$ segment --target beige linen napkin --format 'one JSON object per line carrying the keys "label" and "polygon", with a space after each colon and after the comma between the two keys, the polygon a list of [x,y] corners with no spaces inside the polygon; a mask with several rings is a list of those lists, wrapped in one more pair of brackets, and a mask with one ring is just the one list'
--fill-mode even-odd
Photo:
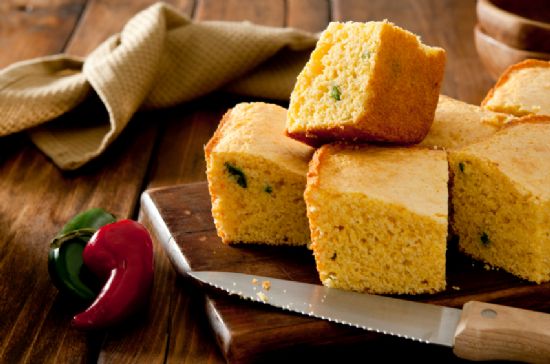
{"label": "beige linen napkin", "polygon": [[[216,21],[192,22],[167,4],[157,3],[134,16],[125,26],[121,33],[107,39],[85,59],[62,55],[43,57],[14,64],[0,71],[0,136],[31,128],[30,136],[34,143],[62,169],[75,169],[102,153],[121,132],[137,109],[161,108],[192,100],[220,88],[245,95],[276,99],[288,99],[296,78],[316,41],[315,35],[293,29],[259,26],[244,22],[226,22]],[[98,96],[107,111],[109,120],[96,120],[93,125],[79,125],[79,120],[72,120],[70,125],[42,124],[75,108],[85,100]]]}

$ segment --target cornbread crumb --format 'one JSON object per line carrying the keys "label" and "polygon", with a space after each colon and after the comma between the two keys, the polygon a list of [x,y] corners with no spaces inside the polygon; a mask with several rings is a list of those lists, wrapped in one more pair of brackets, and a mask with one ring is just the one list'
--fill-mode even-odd
{"label": "cornbread crumb", "polygon": [[205,148],[208,184],[212,203],[212,214],[217,232],[224,243],[253,243],[297,245],[307,245],[309,241],[309,231],[303,195],[308,165],[313,149],[284,135],[286,116],[286,110],[279,105],[259,103],[240,103],[225,114],[217,130]]}
{"label": "cornbread crumb", "polygon": [[261,291],[260,291],[256,294],[257,296],[261,301],[266,302],[268,301],[268,299],[267,295],[266,295]]}
{"label": "cornbread crumb", "polygon": [[393,293],[412,294],[437,292],[445,288],[445,262],[447,227],[447,190],[448,170],[446,152],[419,148],[386,148],[370,146],[352,146],[333,144],[321,147],[314,155],[310,167],[305,195],[311,232],[313,250],[321,282],[326,286],[337,288],[375,293]]}
{"label": "cornbread crumb", "polygon": [[517,64],[510,66],[501,76],[494,87],[491,89],[483,101],[482,106],[489,110],[508,113],[517,116],[522,116],[534,114],[543,115],[550,115],[550,99],[549,95],[550,87],[550,61],[528,59]]}
{"label": "cornbread crumb", "polygon": [[454,212],[452,220],[453,231],[459,236],[459,249],[471,256],[485,263],[485,269],[501,268],[517,276],[538,283],[550,281],[550,142],[550,116],[527,116],[510,123],[501,130],[487,139],[463,148],[449,151],[449,165],[452,181],[452,208]]}
{"label": "cornbread crumb", "polygon": [[258,282],[259,281],[255,278],[252,279],[252,284],[256,285]]}
{"label": "cornbread crumb", "polygon": [[452,286],[451,288],[454,290],[458,291],[462,289],[458,286]]}
{"label": "cornbread crumb", "polygon": [[443,48],[424,46],[417,36],[387,21],[377,22],[331,22],[322,34],[306,65],[299,75],[290,99],[286,134],[313,146],[336,140],[355,141],[383,141],[403,143],[417,143],[424,138],[432,123],[444,72],[446,55]]}
{"label": "cornbread crumb", "polygon": [[269,281],[263,281],[262,284],[262,288],[267,291],[268,290],[271,288],[271,282]]}

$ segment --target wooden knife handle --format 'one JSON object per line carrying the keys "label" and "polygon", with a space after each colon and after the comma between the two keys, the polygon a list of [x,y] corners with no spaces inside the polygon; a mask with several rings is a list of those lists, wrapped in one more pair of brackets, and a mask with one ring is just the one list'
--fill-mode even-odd
{"label": "wooden knife handle", "polygon": [[550,315],[532,311],[493,304],[471,301],[464,305],[462,314],[455,334],[454,353],[459,357],[470,360],[512,360],[535,363],[550,363]]}

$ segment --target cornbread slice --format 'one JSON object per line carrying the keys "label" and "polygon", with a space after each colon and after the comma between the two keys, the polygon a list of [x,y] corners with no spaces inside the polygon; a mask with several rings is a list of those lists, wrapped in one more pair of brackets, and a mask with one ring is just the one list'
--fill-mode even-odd
{"label": "cornbread slice", "polygon": [[289,136],[315,146],[334,140],[361,141],[381,141],[403,143],[418,143],[425,137],[432,123],[443,76],[446,56],[443,49],[423,45],[417,36],[388,22],[332,22],[322,34],[305,67],[299,75],[291,96],[286,130]]}
{"label": "cornbread slice", "polygon": [[436,109],[434,121],[427,135],[419,146],[444,148],[445,149],[462,147],[487,137],[495,133],[505,123],[514,118],[511,115],[485,110],[478,106],[469,104],[444,95],[440,95],[438,104]]}
{"label": "cornbread slice", "polygon": [[224,243],[253,243],[303,245],[309,244],[309,231],[305,204],[303,198],[309,161],[313,152],[312,148],[284,136],[286,109],[276,105],[262,103],[240,103],[225,114],[215,133],[205,148],[208,184],[212,203],[212,213],[218,234]]}
{"label": "cornbread slice", "polygon": [[322,146],[315,154],[310,165],[305,196],[311,232],[312,248],[320,278],[323,284],[329,287],[383,294],[387,293],[412,294],[437,292],[445,288],[445,261],[448,207],[448,169],[445,151],[420,148],[390,148],[334,144]]}
{"label": "cornbread slice", "polygon": [[539,283],[550,280],[550,142],[550,116],[527,116],[509,124],[500,131],[486,140],[449,153],[449,162],[452,179],[452,205],[454,212],[452,223],[453,230],[459,237],[459,248],[466,253],[493,266],[500,267],[519,277]]}
{"label": "cornbread slice", "polygon": [[550,61],[529,59],[509,67],[501,76],[494,87],[491,89],[483,101],[482,106],[489,110],[508,113],[518,116],[522,116],[531,114],[546,115],[550,115]]}

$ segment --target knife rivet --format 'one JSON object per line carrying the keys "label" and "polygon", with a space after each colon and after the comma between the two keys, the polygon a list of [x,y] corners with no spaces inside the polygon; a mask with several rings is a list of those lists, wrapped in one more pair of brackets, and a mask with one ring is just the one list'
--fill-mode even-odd
{"label": "knife rivet", "polygon": [[481,315],[486,318],[495,318],[497,316],[497,312],[492,309],[485,309],[481,311]]}

